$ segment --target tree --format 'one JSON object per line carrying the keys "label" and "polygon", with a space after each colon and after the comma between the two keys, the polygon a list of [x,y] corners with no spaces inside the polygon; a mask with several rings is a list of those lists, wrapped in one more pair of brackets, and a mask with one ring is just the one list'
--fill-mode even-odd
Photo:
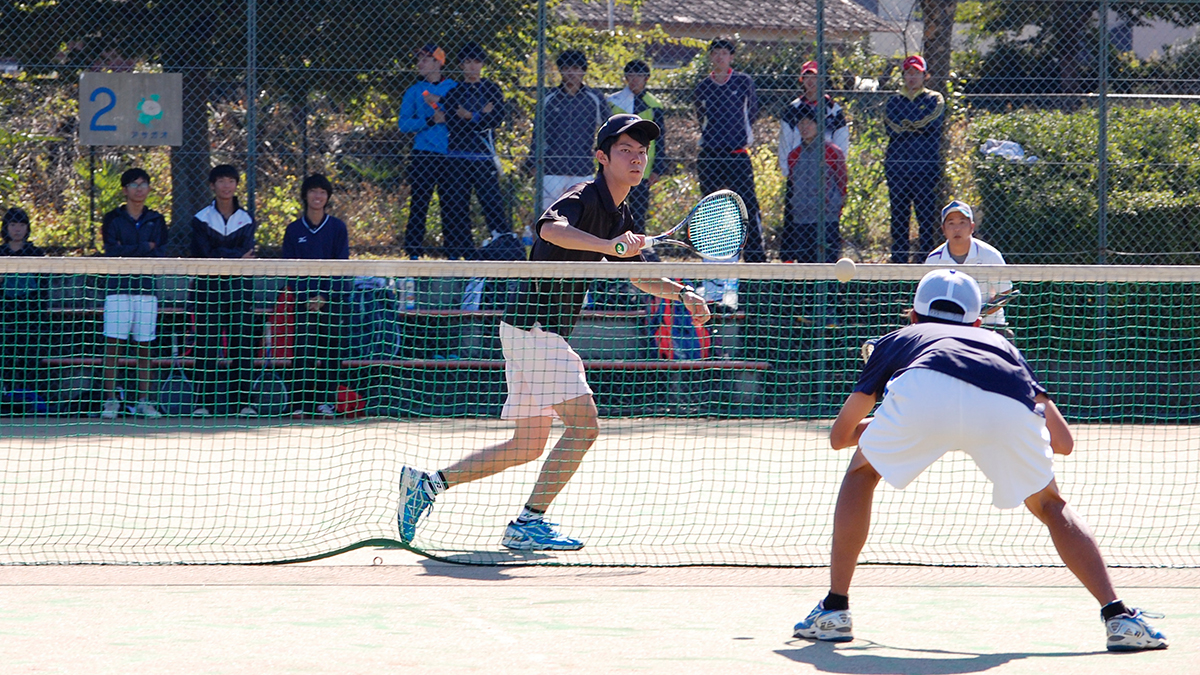
{"label": "tree", "polygon": [[[227,96],[231,79],[243,86],[247,69],[247,3],[243,0],[58,0],[54,2],[0,1],[0,41],[7,57],[15,58],[32,75],[55,75],[48,86],[75,82],[83,70],[138,67],[184,74],[184,127],[182,145],[172,151],[172,222],[185,223],[208,198],[206,178],[210,160],[210,106],[219,95]],[[465,41],[477,41],[493,52],[519,62],[531,52],[531,27],[536,27],[536,0],[438,0],[420,3],[379,0],[257,0],[257,91],[239,93],[242,98],[302,110],[315,92],[339,107],[351,106],[372,88],[398,93],[416,77],[409,70],[414,49],[422,43],[437,42],[451,53]],[[306,123],[307,115],[300,112],[292,118]]]}
{"label": "tree", "polygon": [[[971,24],[978,36],[995,38],[996,44],[984,61],[980,79],[973,86],[974,91],[984,93],[1081,93],[1089,91],[1096,76],[1098,59],[1099,0],[1031,0],[1016,2],[1009,0],[981,0],[964,4],[957,20]],[[1145,25],[1154,20],[1162,20],[1181,26],[1200,25],[1200,2],[1152,2],[1133,0],[1109,3],[1109,11],[1129,25]]]}

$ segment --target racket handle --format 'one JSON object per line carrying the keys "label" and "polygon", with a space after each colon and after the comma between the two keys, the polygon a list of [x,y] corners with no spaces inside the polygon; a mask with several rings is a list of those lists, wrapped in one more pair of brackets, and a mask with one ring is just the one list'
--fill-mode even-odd
{"label": "racket handle", "polygon": [[[614,245],[614,251],[616,255],[623,256],[627,249],[626,244],[619,242]],[[643,251],[650,249],[653,246],[655,239],[650,237],[645,237],[643,246],[638,250]]]}

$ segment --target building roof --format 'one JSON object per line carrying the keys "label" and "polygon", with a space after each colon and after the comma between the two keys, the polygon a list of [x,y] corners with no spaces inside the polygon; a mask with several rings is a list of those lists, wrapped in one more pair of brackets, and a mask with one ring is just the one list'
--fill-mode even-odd
{"label": "building roof", "polygon": [[[653,26],[660,23],[669,34],[679,37],[711,38],[734,33],[749,41],[766,41],[795,40],[806,34],[811,36],[815,28],[816,14],[815,0],[643,0],[637,11],[638,21],[634,22],[634,8],[623,2],[614,6],[614,23],[619,26]],[[826,0],[825,23],[830,36],[846,37],[881,31],[896,31],[896,26],[884,21],[852,0]],[[607,0],[560,0],[557,6],[558,14],[568,20],[577,20],[587,25],[606,28],[608,24]]]}

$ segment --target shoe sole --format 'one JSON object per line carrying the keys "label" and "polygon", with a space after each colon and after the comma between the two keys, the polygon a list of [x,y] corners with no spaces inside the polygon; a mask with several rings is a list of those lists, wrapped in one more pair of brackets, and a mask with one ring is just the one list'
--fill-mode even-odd
{"label": "shoe sole", "polygon": [[511,550],[526,551],[573,551],[580,550],[585,546],[582,544],[565,546],[543,545],[536,545],[532,543],[517,541],[502,541],[502,546]]}
{"label": "shoe sole", "polygon": [[851,635],[847,636],[834,636],[830,637],[808,636],[798,633],[794,633],[792,637],[802,639],[826,642],[844,643],[852,641],[855,638]]}
{"label": "shoe sole", "polygon": [[1150,651],[1167,649],[1169,645],[1165,643],[1155,646],[1148,646],[1144,647],[1117,645],[1108,645],[1107,650],[1111,652],[1129,652]]}

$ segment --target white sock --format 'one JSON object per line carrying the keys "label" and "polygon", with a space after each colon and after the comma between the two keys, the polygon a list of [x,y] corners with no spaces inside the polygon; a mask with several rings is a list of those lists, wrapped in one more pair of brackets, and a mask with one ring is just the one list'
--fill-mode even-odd
{"label": "white sock", "polygon": [[544,512],[535,510],[527,506],[524,506],[516,522],[523,524],[541,521],[544,516]]}

